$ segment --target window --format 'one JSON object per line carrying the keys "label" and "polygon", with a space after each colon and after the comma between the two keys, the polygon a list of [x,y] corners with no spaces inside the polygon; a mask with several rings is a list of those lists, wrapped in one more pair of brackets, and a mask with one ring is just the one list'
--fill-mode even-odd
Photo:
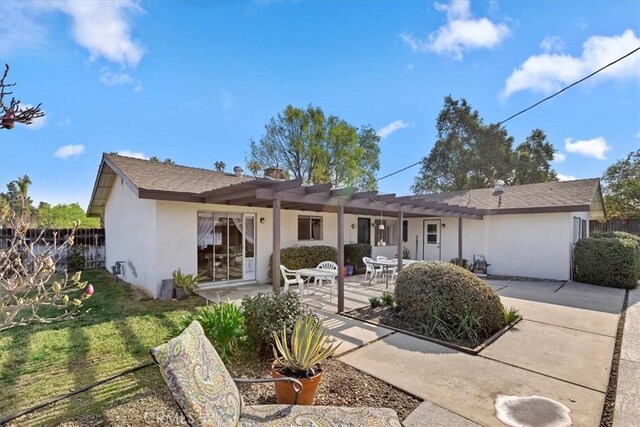
{"label": "window", "polygon": [[577,242],[580,238],[582,238],[584,232],[586,235],[586,230],[583,230],[583,223],[581,218],[577,217],[573,217],[573,243]]}
{"label": "window", "polygon": [[408,222],[407,220],[403,220],[402,237],[403,242],[408,242]]}
{"label": "window", "polygon": [[582,222],[581,238],[586,238],[587,236],[587,221],[583,219]]}
{"label": "window", "polygon": [[322,240],[322,217],[304,216],[298,216],[298,240]]}
{"label": "window", "polygon": [[[398,237],[397,234],[397,220],[374,220],[375,230],[375,240],[374,245],[379,246],[384,242],[386,246],[392,245],[396,245]],[[380,229],[381,222],[384,225],[384,229]]]}

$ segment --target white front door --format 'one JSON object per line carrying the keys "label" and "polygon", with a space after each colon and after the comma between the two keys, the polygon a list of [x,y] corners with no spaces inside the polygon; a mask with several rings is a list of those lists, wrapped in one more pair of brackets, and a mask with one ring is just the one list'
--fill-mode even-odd
{"label": "white front door", "polygon": [[441,260],[440,235],[440,220],[425,220],[424,223],[423,257],[423,260]]}

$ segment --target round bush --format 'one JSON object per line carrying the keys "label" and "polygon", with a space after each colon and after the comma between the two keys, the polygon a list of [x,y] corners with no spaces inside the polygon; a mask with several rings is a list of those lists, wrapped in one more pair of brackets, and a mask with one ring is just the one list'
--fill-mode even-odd
{"label": "round bush", "polygon": [[576,243],[574,250],[574,264],[575,274],[574,279],[579,282],[588,283],[603,286],[619,288],[636,288],[640,275],[640,247],[634,239],[614,237],[614,238],[600,236],[581,239]]}
{"label": "round bush", "polygon": [[497,294],[484,282],[471,272],[458,266],[444,262],[437,261],[414,263],[400,271],[395,288],[395,300],[402,316],[408,321],[421,326],[425,332],[433,336],[451,341],[466,339],[477,344],[506,325],[503,314],[504,308]]}

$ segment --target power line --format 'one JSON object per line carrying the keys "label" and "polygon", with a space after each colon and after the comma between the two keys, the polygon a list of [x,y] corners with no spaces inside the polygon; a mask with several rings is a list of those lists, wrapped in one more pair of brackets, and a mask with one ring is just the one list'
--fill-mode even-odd
{"label": "power line", "polygon": [[[638,47],[628,53],[609,63],[588,75],[574,82],[551,95],[518,112],[499,122],[496,124],[499,126],[524,113],[534,108],[544,102],[558,95],[576,85],[590,78],[611,66],[639,51],[640,47]],[[412,164],[376,179],[375,182],[379,181],[402,172],[420,164],[424,161],[421,160]]]}

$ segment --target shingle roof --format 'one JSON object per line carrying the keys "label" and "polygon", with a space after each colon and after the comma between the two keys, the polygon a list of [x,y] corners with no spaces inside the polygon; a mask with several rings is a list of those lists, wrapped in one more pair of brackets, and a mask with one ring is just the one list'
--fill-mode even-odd
{"label": "shingle roof", "polygon": [[398,197],[394,195],[372,195],[366,192],[353,195],[354,189],[330,190],[321,185],[300,189],[301,181],[295,180],[278,183],[270,179],[241,176],[205,169],[160,163],[105,153],[95,184],[88,211],[88,216],[97,216],[102,213],[116,177],[120,177],[138,197],[146,199],[233,204],[259,203],[265,206],[266,192],[258,198],[258,191],[293,191],[287,194],[279,193],[288,208],[317,210],[318,206],[327,206],[336,197],[344,196],[353,197],[352,201],[340,203],[355,213],[361,214],[369,209],[371,204],[377,203],[375,210],[382,209],[379,202],[366,200],[378,197],[385,198],[384,206],[390,205],[389,209],[396,209],[399,204],[407,214],[426,215],[466,215],[472,217],[497,214],[587,211],[597,216],[604,215],[599,179],[590,179],[511,186],[505,186],[502,194],[496,194],[493,188],[478,189],[426,195]]}
{"label": "shingle roof", "polygon": [[206,169],[160,163],[129,157],[111,154],[106,154],[104,157],[123,173],[138,189],[191,193],[199,193],[226,187],[248,181],[257,180],[253,177],[243,176],[239,177],[233,174],[229,174]]}
{"label": "shingle roof", "polygon": [[493,210],[541,208],[579,206],[590,205],[593,197],[597,194],[599,183],[597,178],[569,181],[551,182],[513,186],[505,186],[502,194],[498,197],[493,188],[476,189],[434,194],[429,194],[418,196],[425,200],[481,209]]}

